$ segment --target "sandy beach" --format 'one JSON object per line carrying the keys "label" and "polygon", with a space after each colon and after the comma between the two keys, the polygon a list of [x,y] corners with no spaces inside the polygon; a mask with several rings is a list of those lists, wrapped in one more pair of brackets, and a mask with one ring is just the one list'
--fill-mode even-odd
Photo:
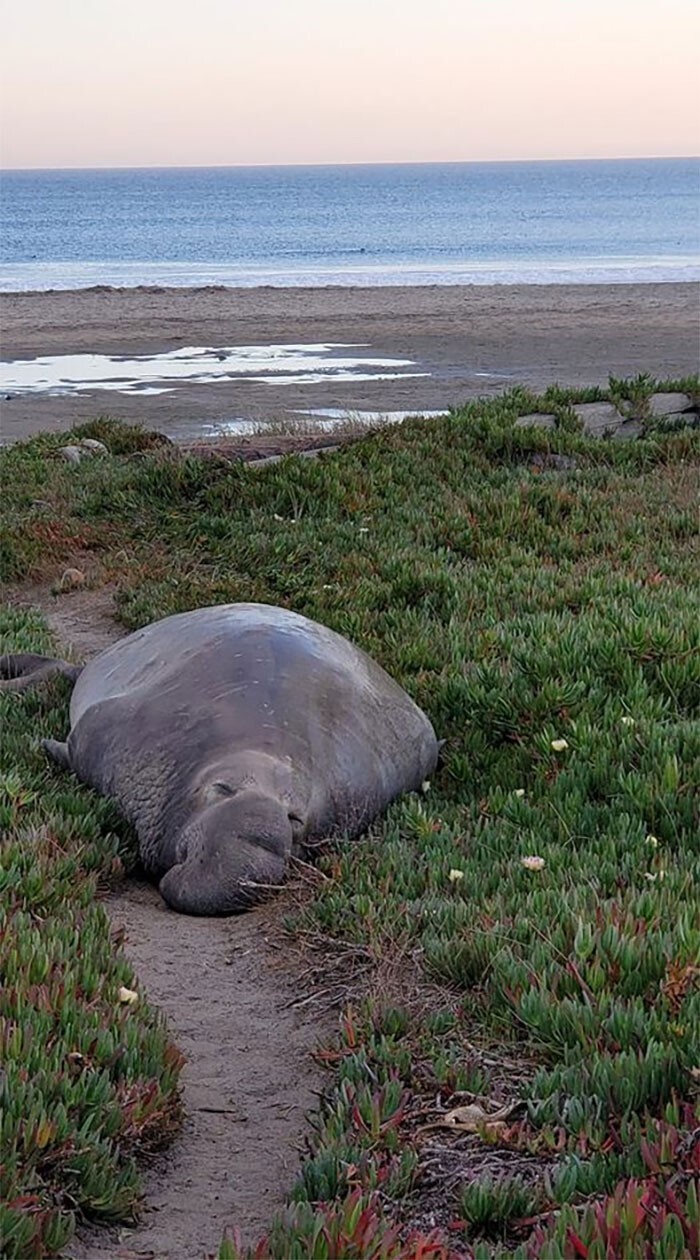
{"label": "sandy beach", "polygon": [[0,295],[3,360],[74,354],[151,355],[190,346],[211,348],[275,344],[340,343],[357,346],[356,356],[386,356],[411,361],[395,380],[324,380],[309,384],[286,384],[245,378],[203,384],[182,380],[168,394],[123,394],[92,389],[73,397],[16,393],[2,402],[2,440],[13,441],[44,430],[66,430],[75,422],[103,414],[140,422],[178,438],[192,438],[208,427],[238,418],[279,419],[298,409],[329,408],[382,411],[439,409],[519,384],[539,389],[554,381],[579,386],[606,382],[609,375],[632,376],[645,371],[659,377],[676,377],[698,370],[699,285],[678,284],[543,286],[450,286],[299,289],[295,288],[97,289]]}

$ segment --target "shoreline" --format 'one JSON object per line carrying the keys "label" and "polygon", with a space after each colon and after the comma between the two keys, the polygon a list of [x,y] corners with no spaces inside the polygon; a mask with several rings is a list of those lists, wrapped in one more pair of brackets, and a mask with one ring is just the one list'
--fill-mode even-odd
{"label": "shoreline", "polygon": [[450,288],[486,289],[499,288],[620,287],[700,283],[700,265],[695,258],[683,256],[675,260],[673,265],[650,264],[646,267],[610,266],[563,266],[559,270],[499,268],[495,265],[442,271],[416,268],[389,272],[374,271],[285,272],[263,271],[259,274],[233,278],[227,273],[221,277],[183,279],[181,272],[139,280],[86,278],[83,282],[35,287],[6,287],[2,282],[2,268],[0,264],[0,295],[37,297],[44,295],[101,292],[219,291],[284,290],[324,291],[331,289],[381,289]]}
{"label": "shoreline", "polygon": [[179,440],[200,436],[207,428],[238,419],[278,421],[294,412],[324,408],[358,411],[438,410],[518,385],[536,392],[555,382],[578,387],[605,384],[609,376],[632,377],[645,371],[661,379],[680,378],[698,371],[698,315],[699,282],[596,285],[443,285],[299,288],[206,286],[171,289],[154,286],[0,293],[3,360],[31,359],[38,356],[88,354],[151,356],[184,348],[327,344],[360,346],[358,358],[385,355],[411,364],[392,380],[334,379],[331,374],[306,383],[243,376],[214,382],[177,381],[169,392],[154,396],[94,389],[70,397],[17,393],[2,404],[1,428],[4,441],[18,440],[44,430],[65,431],[75,424],[100,414],[145,424]]}
{"label": "shoreline", "polygon": [[113,284],[100,282],[88,285],[32,289],[0,289],[0,302],[6,299],[41,299],[47,297],[71,297],[100,294],[118,295],[139,294],[245,294],[262,293],[319,294],[357,292],[380,295],[390,290],[446,291],[450,290],[515,292],[523,290],[600,289],[674,288],[689,286],[700,286],[700,280],[696,275],[680,280],[656,280],[584,281],[550,280],[487,282],[438,281],[364,284],[330,282],[325,284],[230,284],[222,283],[162,284],[153,283]]}

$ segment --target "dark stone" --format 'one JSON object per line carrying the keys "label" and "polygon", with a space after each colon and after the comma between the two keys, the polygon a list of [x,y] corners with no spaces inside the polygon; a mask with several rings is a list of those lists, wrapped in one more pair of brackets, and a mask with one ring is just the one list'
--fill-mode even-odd
{"label": "dark stone", "polygon": [[623,417],[612,404],[604,402],[595,402],[584,404],[576,404],[573,408],[575,415],[582,421],[584,433],[590,436],[603,436],[616,431],[623,422]]}
{"label": "dark stone", "polygon": [[684,413],[693,407],[693,400],[688,394],[677,392],[660,392],[652,395],[649,400],[649,413],[652,418],[673,417],[678,413]]}

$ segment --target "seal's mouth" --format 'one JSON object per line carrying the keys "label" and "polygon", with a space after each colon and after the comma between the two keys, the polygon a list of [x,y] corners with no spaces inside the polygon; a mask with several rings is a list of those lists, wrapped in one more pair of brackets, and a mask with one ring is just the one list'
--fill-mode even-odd
{"label": "seal's mouth", "polygon": [[226,890],[220,887],[210,887],[205,884],[193,882],[193,870],[187,862],[171,868],[161,880],[158,887],[161,895],[171,909],[180,913],[208,917],[219,917],[243,913],[272,895],[282,890],[283,883],[267,883],[253,879],[240,879],[234,890]]}
{"label": "seal's mouth", "polygon": [[159,889],[165,901],[178,912],[203,915],[222,915],[239,913],[282,887],[285,878],[287,862],[294,847],[294,829],[286,808],[277,800],[248,792],[240,792],[230,797],[220,797],[218,803],[210,805],[183,832],[176,845],[176,861],[160,880]]}

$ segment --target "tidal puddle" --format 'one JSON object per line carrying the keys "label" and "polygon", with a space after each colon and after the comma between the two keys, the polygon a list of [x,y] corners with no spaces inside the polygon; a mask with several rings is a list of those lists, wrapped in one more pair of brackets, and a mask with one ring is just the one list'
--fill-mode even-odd
{"label": "tidal puddle", "polygon": [[0,391],[6,394],[74,395],[97,390],[112,391],[128,395],[153,395],[172,391],[177,385],[219,383],[243,378],[255,382],[288,385],[384,380],[428,375],[401,370],[415,366],[411,360],[359,356],[350,352],[366,348],[362,345],[338,343],[224,347],[187,347],[155,355],[127,356],[92,354],[45,356],[37,359],[0,362]]}
{"label": "tidal puddle", "polygon": [[362,424],[387,424],[398,423],[409,418],[437,418],[448,414],[447,410],[429,410],[420,409],[392,411],[374,411],[334,408],[321,408],[305,410],[297,409],[294,414],[304,415],[329,421],[334,425],[355,423]]}
{"label": "tidal puddle", "polygon": [[447,415],[447,411],[417,409],[402,411],[375,411],[335,408],[319,408],[315,409],[295,409],[285,413],[285,417],[268,420],[238,417],[198,424],[195,431],[199,436],[212,437],[286,434],[292,435],[309,432],[330,432],[353,426],[367,426],[398,423],[410,417],[429,419]]}

